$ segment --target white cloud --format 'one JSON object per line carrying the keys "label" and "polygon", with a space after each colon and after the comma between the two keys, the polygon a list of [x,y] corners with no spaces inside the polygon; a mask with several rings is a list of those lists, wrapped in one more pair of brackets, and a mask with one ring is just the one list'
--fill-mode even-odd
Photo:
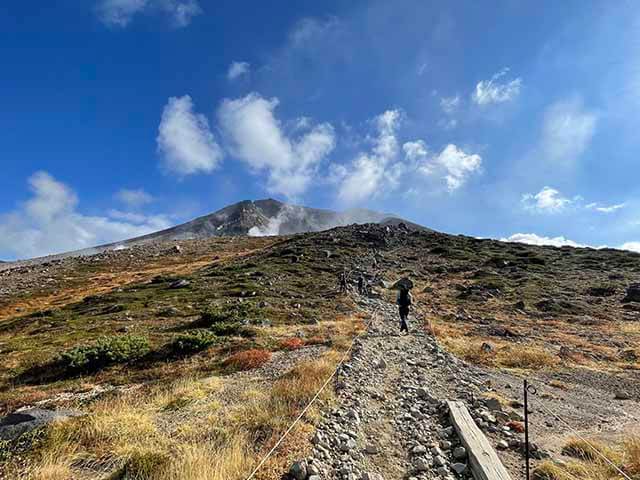
{"label": "white cloud", "polygon": [[130,212],[113,209],[108,210],[108,216],[113,219],[126,221],[127,222],[138,225],[146,225],[154,231],[161,230],[168,227],[170,223],[169,217],[162,215],[147,215],[137,212]]}
{"label": "white cloud", "polygon": [[616,204],[607,206],[598,204],[594,202],[594,203],[587,204],[585,208],[592,210],[594,210],[598,212],[607,214],[615,212],[626,207],[626,203]]}
{"label": "white cloud", "polygon": [[482,159],[480,155],[467,153],[454,144],[448,144],[438,155],[424,156],[424,161],[419,165],[418,170],[425,175],[429,176],[434,175],[440,175],[445,181],[447,186],[447,190],[451,193],[463,186],[472,175],[481,171],[482,163]]}
{"label": "white cloud", "polygon": [[75,193],[66,185],[58,181],[46,172],[37,172],[28,179],[33,196],[24,204],[15,210],[0,216],[0,253],[4,256],[25,258],[90,247],[100,244],[112,242],[146,234],[169,226],[168,220],[162,216],[127,218],[124,213],[118,220],[114,214],[109,217],[83,215],[76,210],[78,199]]}
{"label": "white cloud", "polygon": [[202,13],[202,9],[196,0],[157,0],[161,9],[169,15],[174,25],[179,28],[185,27],[189,25],[194,17]]}
{"label": "white cloud", "polygon": [[454,129],[457,125],[458,123],[456,119],[450,118],[441,118],[438,122],[438,126],[443,129],[446,130],[450,130]]}
{"label": "white cloud", "polygon": [[129,207],[133,208],[137,208],[150,203],[154,200],[153,196],[148,193],[142,189],[120,189],[115,195],[116,199]]}
{"label": "white cloud", "polygon": [[227,74],[228,81],[232,81],[242,76],[249,74],[250,70],[250,64],[246,62],[239,62],[235,61],[230,64]]}
{"label": "white cloud", "polygon": [[534,211],[540,213],[558,213],[562,211],[573,203],[573,200],[563,197],[559,191],[551,187],[545,186],[536,194],[524,194],[522,197],[521,202],[527,210]]}
{"label": "white cloud", "polygon": [[588,147],[595,132],[597,120],[597,115],[586,110],[579,98],[575,97],[570,99],[560,101],[553,104],[546,109],[542,130],[542,153],[548,159],[558,164],[571,165]]}
{"label": "white cloud", "polygon": [[155,10],[167,15],[175,27],[185,27],[191,22],[192,18],[203,12],[196,0],[101,0],[97,5],[96,10],[99,18],[105,25],[115,28],[126,28],[137,14],[144,13]]}
{"label": "white cloud", "polygon": [[149,0],[102,0],[97,7],[97,12],[102,22],[111,27],[126,27],[131,21],[134,15],[144,10],[147,6]]}
{"label": "white cloud", "polygon": [[338,194],[339,200],[347,204],[353,204],[361,202],[381,192],[383,185],[394,188],[398,181],[401,170],[400,165],[394,165],[399,150],[396,135],[400,123],[401,115],[400,110],[388,110],[374,119],[376,135],[373,139],[373,145],[370,152],[360,153],[349,165],[339,187]]}
{"label": "white cloud", "polygon": [[442,97],[440,100],[440,105],[444,113],[450,115],[454,113],[459,108],[460,104],[460,100],[461,100],[459,95],[456,95],[452,97]]}
{"label": "white cloud", "polygon": [[500,241],[507,242],[514,242],[535,245],[543,245],[559,247],[565,246],[580,247],[587,247],[587,246],[568,239],[562,236],[554,237],[539,236],[533,233],[518,233],[506,238],[501,238]]}
{"label": "white cloud", "polygon": [[311,17],[307,17],[298,21],[297,23],[291,31],[289,37],[289,43],[294,47],[303,47],[316,40],[320,40],[327,37],[331,32],[336,30],[340,25],[338,18],[332,17],[325,19],[319,19]]}
{"label": "white cloud", "polygon": [[229,141],[234,155],[245,162],[255,171],[268,171],[269,175],[267,188],[274,193],[281,193],[289,197],[294,197],[303,193],[308,189],[320,164],[335,147],[335,133],[333,127],[327,123],[316,125],[297,138],[289,138],[284,132],[281,124],[273,114],[279,102],[276,98],[268,100],[253,92],[245,97],[233,100],[225,99],[218,110],[218,118],[220,125]]}
{"label": "white cloud", "polygon": [[619,248],[623,250],[627,250],[632,251],[638,253],[640,253],[640,242],[627,242],[622,245]]}
{"label": "white cloud", "polygon": [[222,159],[223,153],[210,130],[208,122],[204,115],[194,113],[192,100],[190,96],[186,95],[182,97],[171,97],[164,109],[157,138],[158,150],[162,157],[164,169],[182,176],[202,172],[207,173],[212,171],[218,166]]}
{"label": "white cloud", "polygon": [[503,83],[498,81],[508,73],[509,69],[506,68],[497,73],[489,80],[480,81],[476,86],[475,92],[472,95],[472,101],[481,106],[511,101],[519,94],[523,79],[519,78]]}
{"label": "white cloud", "polygon": [[407,142],[403,144],[402,148],[404,152],[406,159],[413,165],[419,166],[424,160],[427,156],[429,152],[428,148],[426,144],[423,140],[417,140],[415,141]]}

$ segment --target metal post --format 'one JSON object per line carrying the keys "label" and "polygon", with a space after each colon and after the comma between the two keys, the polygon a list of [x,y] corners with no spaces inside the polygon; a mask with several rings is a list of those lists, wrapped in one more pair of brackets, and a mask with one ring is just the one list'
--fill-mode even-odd
{"label": "metal post", "polygon": [[525,431],[525,447],[526,469],[526,480],[530,480],[530,468],[529,445],[529,434],[528,411],[528,383],[526,379],[524,379],[524,409]]}

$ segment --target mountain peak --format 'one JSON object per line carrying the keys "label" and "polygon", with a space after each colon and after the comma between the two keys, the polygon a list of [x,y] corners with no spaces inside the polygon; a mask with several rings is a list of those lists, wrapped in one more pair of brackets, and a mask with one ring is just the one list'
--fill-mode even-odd
{"label": "mountain peak", "polygon": [[234,236],[247,235],[251,236],[284,235],[324,230],[339,226],[343,226],[355,223],[382,223],[393,219],[398,223],[404,221],[396,216],[365,209],[353,209],[342,212],[312,208],[287,203],[271,198],[255,200],[243,200],[225,207],[211,214],[199,217],[189,222],[158,232],[118,243],[122,245],[127,245],[157,241],[162,241],[205,238],[213,236]]}

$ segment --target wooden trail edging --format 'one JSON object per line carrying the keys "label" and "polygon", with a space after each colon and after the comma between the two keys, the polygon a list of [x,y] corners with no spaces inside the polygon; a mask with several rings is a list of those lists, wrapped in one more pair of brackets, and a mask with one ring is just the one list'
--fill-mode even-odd
{"label": "wooden trail edging", "polygon": [[503,464],[502,464],[495,451],[485,436],[475,423],[464,404],[459,401],[447,401],[448,406],[452,423],[468,453],[469,464],[476,480],[511,480],[510,476]]}

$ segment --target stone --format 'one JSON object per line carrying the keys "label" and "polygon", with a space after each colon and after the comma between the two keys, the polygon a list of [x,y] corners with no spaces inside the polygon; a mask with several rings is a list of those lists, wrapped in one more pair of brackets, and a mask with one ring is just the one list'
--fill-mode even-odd
{"label": "stone", "polygon": [[640,283],[635,283],[637,284],[632,284],[627,288],[625,297],[622,302],[640,302]]}
{"label": "stone", "polygon": [[486,353],[492,352],[494,349],[492,345],[488,343],[484,342],[483,342],[481,346],[481,350]]}
{"label": "stone", "polygon": [[509,444],[504,440],[500,440],[497,444],[497,448],[503,450],[507,449],[509,448]]}
{"label": "stone", "polygon": [[435,456],[433,460],[435,466],[444,466],[448,463],[447,462],[442,456],[438,455],[436,456]]}
{"label": "stone", "polygon": [[381,369],[385,369],[387,365],[384,359],[382,358],[375,360],[374,363],[374,367]]}
{"label": "stone", "polygon": [[381,474],[380,474],[373,472],[363,472],[360,478],[362,480],[384,480],[384,479]]}
{"label": "stone", "polygon": [[367,444],[365,448],[365,452],[368,454],[375,454],[379,453],[379,450],[377,446],[373,444]]}
{"label": "stone", "polygon": [[460,447],[456,447],[453,451],[453,455],[454,459],[460,460],[466,458],[467,454],[465,447],[459,446]]}
{"label": "stone", "polygon": [[485,400],[485,403],[489,409],[489,410],[494,411],[502,411],[502,406],[500,402],[497,399],[493,398],[489,398]]}
{"label": "stone", "polygon": [[630,394],[624,391],[619,391],[616,391],[614,395],[614,399],[619,400],[630,400],[631,398]]}
{"label": "stone", "polygon": [[426,447],[420,444],[418,444],[411,450],[413,454],[418,455],[425,454],[427,451]]}
{"label": "stone", "polygon": [[181,279],[170,283],[169,286],[170,289],[178,289],[188,287],[190,284],[189,280]]}
{"label": "stone", "polygon": [[428,462],[423,458],[419,457],[415,462],[415,467],[418,472],[426,471],[429,470],[430,466]]}
{"label": "stone", "polygon": [[295,480],[306,480],[307,476],[307,467],[306,462],[302,461],[297,461],[292,464],[289,471],[289,475]]}
{"label": "stone", "polygon": [[38,428],[55,422],[82,415],[82,413],[77,411],[68,409],[52,410],[37,408],[30,408],[19,410],[0,419],[0,440],[4,440],[8,441],[17,439],[22,435]]}
{"label": "stone", "polygon": [[466,472],[467,468],[467,465],[463,463],[453,463],[451,466],[452,469],[459,475],[461,475]]}
{"label": "stone", "polygon": [[343,452],[348,452],[356,448],[356,442],[352,439],[350,438],[342,443],[340,446],[340,450]]}

